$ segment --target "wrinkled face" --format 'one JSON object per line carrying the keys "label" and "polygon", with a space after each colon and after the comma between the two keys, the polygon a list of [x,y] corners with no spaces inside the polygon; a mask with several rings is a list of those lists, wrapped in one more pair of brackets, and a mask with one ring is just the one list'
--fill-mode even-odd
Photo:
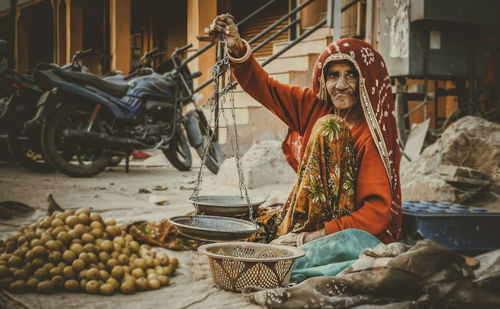
{"label": "wrinkled face", "polygon": [[346,109],[355,105],[358,101],[359,75],[353,64],[347,60],[338,61],[330,62],[324,72],[325,76],[325,82],[326,88],[335,107],[339,109]]}

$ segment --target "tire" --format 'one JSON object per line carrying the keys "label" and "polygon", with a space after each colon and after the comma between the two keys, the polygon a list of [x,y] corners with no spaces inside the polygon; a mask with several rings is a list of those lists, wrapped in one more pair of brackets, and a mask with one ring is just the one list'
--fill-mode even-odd
{"label": "tire", "polygon": [[207,129],[207,121],[204,115],[201,111],[196,111],[196,116],[198,120],[198,124],[203,138],[203,143],[195,148],[199,156],[203,159],[203,155],[205,139],[207,135],[212,136],[212,140],[208,147],[208,154],[205,162],[205,166],[214,174],[217,174],[221,165],[224,160],[224,156],[218,142],[214,140],[214,136],[211,129]]}
{"label": "tire", "polygon": [[55,169],[47,161],[41,147],[40,132],[28,132],[26,135],[23,128],[25,122],[19,121],[11,126],[8,130],[7,135],[7,143],[8,149],[12,157],[23,167],[34,172],[41,173],[46,173],[53,172]]}
{"label": "tire", "polygon": [[187,139],[186,134],[182,126],[178,126],[176,130],[175,134],[170,143],[168,149],[164,149],[162,150],[169,161],[174,167],[181,171],[187,171],[191,169],[192,163],[192,157],[188,140]]}
{"label": "tire", "polygon": [[[87,107],[79,105],[67,105],[52,113],[42,127],[42,148],[48,162],[64,174],[71,177],[91,177],[100,173],[110,164],[111,159],[111,155],[107,154],[102,147],[89,145],[80,145],[64,138],[61,133],[66,129],[81,129],[85,128],[91,115],[92,110]],[[100,127],[104,120],[102,116],[103,110],[94,122],[93,131],[106,132]]]}

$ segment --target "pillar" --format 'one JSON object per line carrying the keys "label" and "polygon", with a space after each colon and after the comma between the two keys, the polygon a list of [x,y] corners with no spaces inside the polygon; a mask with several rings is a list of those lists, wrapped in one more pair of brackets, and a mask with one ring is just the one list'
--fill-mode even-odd
{"label": "pillar", "polygon": [[28,25],[25,19],[22,15],[22,10],[18,9],[16,12],[15,27],[15,51],[14,49],[16,65],[15,69],[21,72],[25,72],[28,70],[29,56],[28,52],[29,48],[28,31]]}
{"label": "pillar", "polygon": [[68,63],[72,60],[73,55],[78,51],[83,49],[83,16],[82,7],[80,3],[75,1],[69,0],[65,0],[66,7],[65,8],[65,14],[66,16],[65,21],[66,22],[65,29],[66,27],[65,36],[65,62]]}
{"label": "pillar", "polygon": [[130,33],[131,25],[130,26],[131,18],[131,0],[110,0],[110,47],[111,63],[110,70],[119,70],[126,73],[130,70],[131,47],[131,37]]}
{"label": "pillar", "polygon": [[[300,11],[301,23],[302,28],[310,27],[314,26],[320,22],[321,18],[321,13],[327,12],[327,0],[316,0],[311,3],[304,8]],[[300,3],[301,4],[307,0],[301,0]]]}
{"label": "pillar", "polygon": [[[201,36],[205,35],[204,29],[210,25],[217,14],[217,0],[188,0],[188,4],[187,8],[188,12],[187,19],[187,42],[192,43],[194,49],[200,49],[208,43],[206,42],[199,42],[195,37],[199,35]],[[195,88],[212,76],[211,68],[215,63],[216,56],[215,47],[212,47],[189,64],[191,72],[201,71],[202,75],[200,78],[194,81]],[[201,93],[203,94],[204,98],[201,103],[205,102],[214,89],[209,84]]]}

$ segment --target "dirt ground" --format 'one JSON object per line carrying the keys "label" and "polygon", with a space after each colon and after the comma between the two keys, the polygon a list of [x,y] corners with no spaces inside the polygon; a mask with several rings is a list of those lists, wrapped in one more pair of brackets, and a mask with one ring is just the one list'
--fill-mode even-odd
{"label": "dirt ground", "polygon": [[[17,166],[0,164],[0,201],[12,200],[22,202],[37,209],[33,215],[15,220],[0,221],[0,238],[4,238],[22,225],[31,223],[46,213],[48,193],[52,193],[59,205],[66,209],[88,208],[101,214],[105,219],[114,218],[119,224],[138,220],[150,220],[159,221],[175,215],[182,215],[194,209],[187,199],[192,195],[199,166],[199,159],[195,159],[192,170],[187,172],[179,172],[174,168],[159,154],[149,159],[139,162],[131,161],[130,173],[126,174],[122,166],[111,168],[95,177],[83,179],[71,178],[57,172],[46,174],[37,174]],[[178,252],[166,250],[168,255],[178,257],[180,264],[177,274],[172,278],[170,286],[154,291],[136,293],[132,295],[124,295],[119,293],[109,297],[84,294],[57,293],[52,295],[30,294],[16,294],[11,296],[29,308],[156,308],[161,307],[172,308],[261,308],[250,304],[238,293],[225,291],[216,287],[212,281],[207,258],[193,251],[185,252]],[[280,199],[285,199],[290,189],[288,185],[265,186],[249,192],[251,198],[267,198],[266,204],[273,203]],[[203,180],[201,194],[238,194],[238,188],[221,185],[221,180],[206,170]],[[166,205],[159,206],[149,201],[152,194],[164,196],[167,201]],[[169,187],[163,191],[152,190],[155,186]],[[139,189],[147,189],[153,193],[139,193]],[[11,304],[15,309],[23,306]]]}

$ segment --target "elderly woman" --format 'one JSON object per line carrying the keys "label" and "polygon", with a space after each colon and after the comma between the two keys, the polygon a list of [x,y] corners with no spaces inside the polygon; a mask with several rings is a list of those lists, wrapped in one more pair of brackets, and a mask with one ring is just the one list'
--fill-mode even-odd
{"label": "elderly woman", "polygon": [[264,208],[260,210],[258,220],[262,230],[255,240],[292,245],[300,245],[333,233],[352,228],[366,231],[385,243],[398,241],[401,230],[401,192],[399,178],[400,154],[397,141],[397,130],[390,81],[383,59],[368,43],[354,39],[338,40],[327,47],[317,60],[313,72],[313,89],[294,87],[279,83],[268,75],[254,58],[249,44],[241,39],[233,18],[226,13],[216,17],[210,27],[205,30],[214,41],[222,34],[226,40],[233,74],[243,89],[282,120],[290,128],[282,146],[287,161],[297,172],[296,182],[284,206],[277,210]]}

